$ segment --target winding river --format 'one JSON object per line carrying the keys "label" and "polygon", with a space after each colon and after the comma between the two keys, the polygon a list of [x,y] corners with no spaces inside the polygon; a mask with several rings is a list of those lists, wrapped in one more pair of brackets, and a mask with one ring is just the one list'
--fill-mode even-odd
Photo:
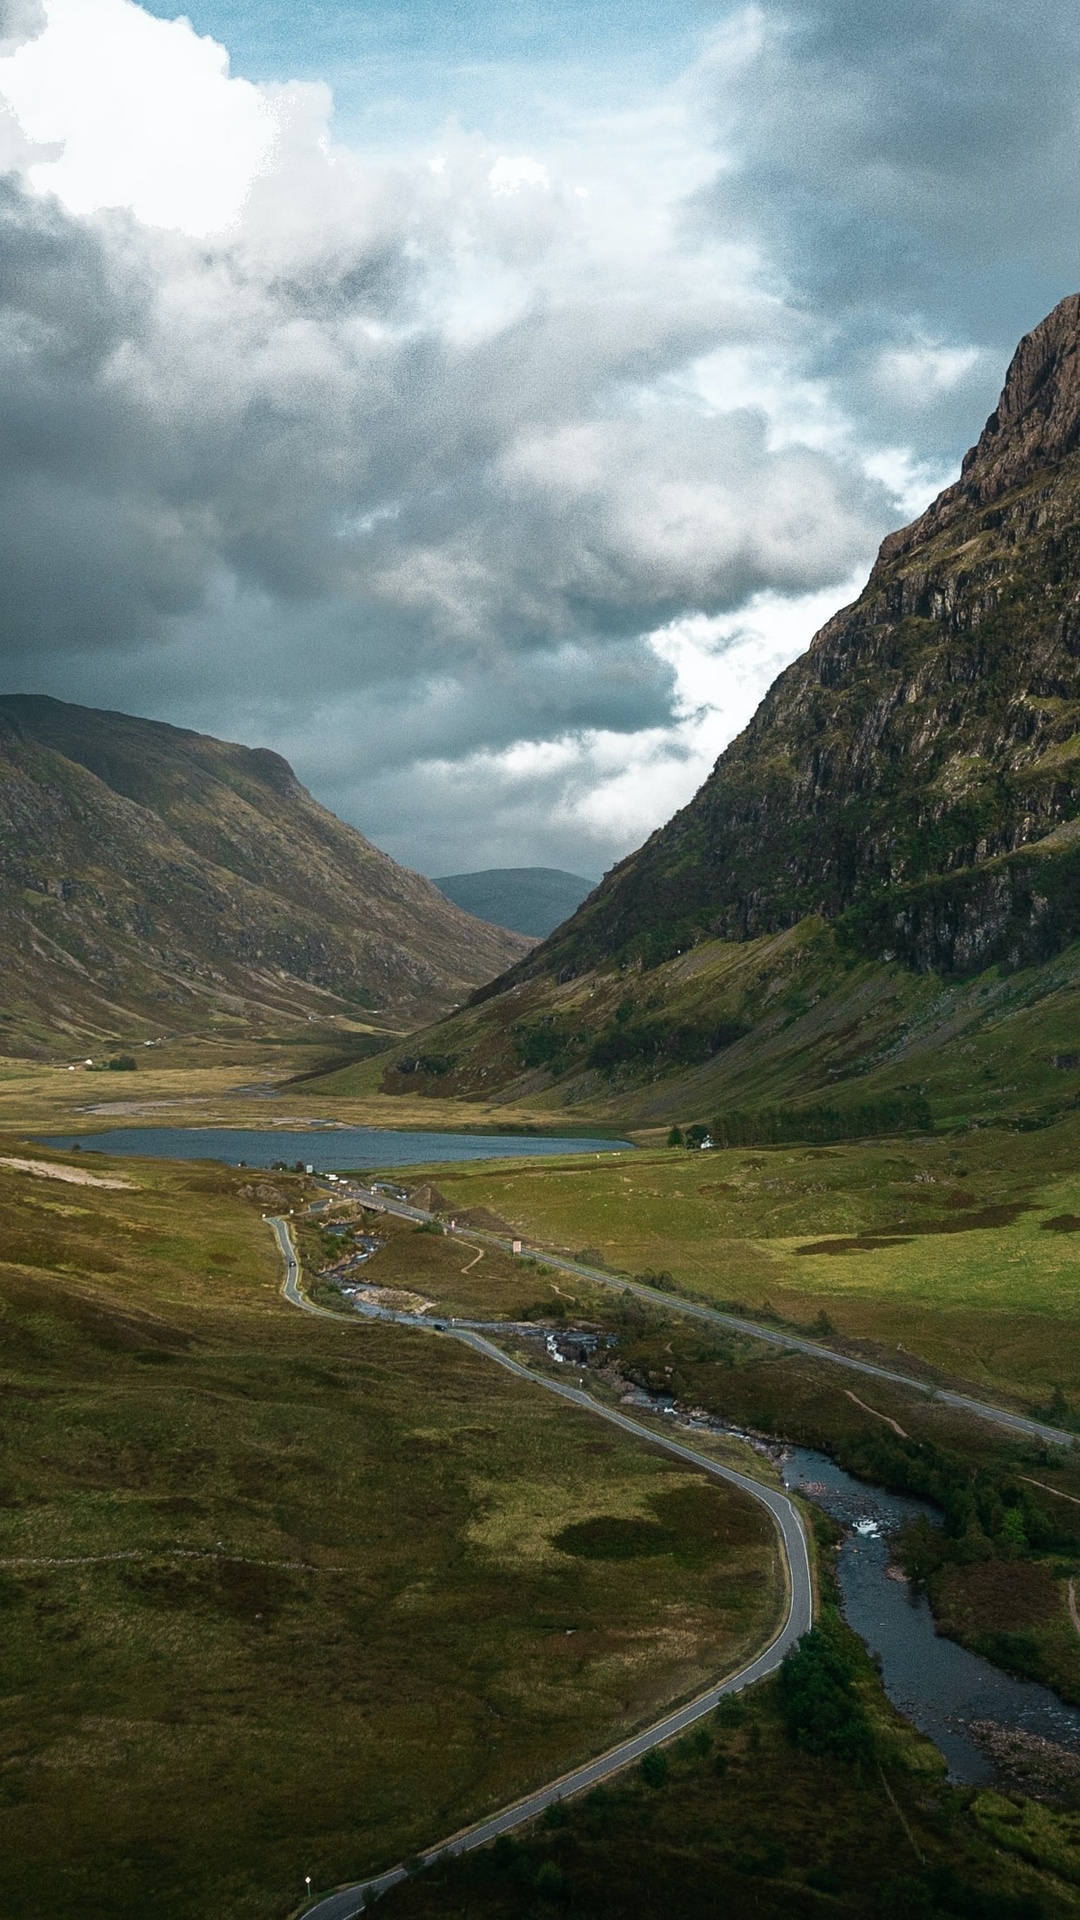
{"label": "winding river", "polygon": [[990,1784],[997,1769],[971,1729],[988,1723],[1036,1737],[1080,1753],[1080,1713],[1040,1685],[1016,1679],[937,1632],[926,1596],[915,1596],[907,1582],[889,1575],[889,1535],[921,1514],[940,1524],[936,1510],[916,1499],[891,1494],[853,1479],[822,1453],[792,1447],[781,1466],[786,1486],[808,1494],[846,1528],[837,1569],[845,1616],[873,1654],[880,1656],[883,1682],[891,1702],[945,1755],[952,1779],[969,1785]]}

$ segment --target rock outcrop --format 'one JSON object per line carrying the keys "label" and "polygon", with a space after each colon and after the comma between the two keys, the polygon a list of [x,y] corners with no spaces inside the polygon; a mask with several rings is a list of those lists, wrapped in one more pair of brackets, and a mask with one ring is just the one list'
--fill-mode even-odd
{"label": "rock outcrop", "polygon": [[1080,295],[1071,296],[1019,344],[998,405],[954,484],[911,526],[886,538],[864,593],[825,625],[804,656],[778,679],[745,732],[727,749],[692,803],[611,874],[575,917],[510,976],[567,978],[614,958],[656,961],[710,935],[743,941],[820,914],[861,952],[956,976],[999,962],[1012,967],[1046,958],[1080,933]]}

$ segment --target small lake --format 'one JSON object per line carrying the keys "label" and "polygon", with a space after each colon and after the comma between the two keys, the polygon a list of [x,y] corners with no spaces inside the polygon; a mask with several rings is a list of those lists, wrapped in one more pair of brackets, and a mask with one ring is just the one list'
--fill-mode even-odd
{"label": "small lake", "polygon": [[993,1722],[1080,1752],[1080,1713],[1039,1685],[1016,1679],[937,1632],[926,1596],[915,1597],[907,1582],[889,1577],[889,1536],[922,1513],[939,1525],[938,1511],[919,1500],[893,1495],[853,1479],[822,1453],[793,1447],[782,1464],[785,1485],[805,1492],[847,1529],[839,1554],[838,1575],[845,1617],[873,1654],[881,1656],[883,1682],[891,1702],[944,1753],[953,1780],[972,1785],[989,1784],[997,1777],[993,1763],[969,1729],[978,1722]]}
{"label": "small lake", "polygon": [[112,1129],[96,1133],[40,1136],[41,1143],[63,1150],[78,1148],[116,1155],[174,1159],[210,1159],[265,1169],[280,1160],[291,1166],[299,1161],[319,1172],[361,1170],[430,1163],[542,1156],[593,1155],[634,1150],[631,1142],[598,1138],[554,1138],[522,1134],[488,1135],[367,1128],[333,1125],[292,1130],[285,1126],[259,1129],[138,1127]]}

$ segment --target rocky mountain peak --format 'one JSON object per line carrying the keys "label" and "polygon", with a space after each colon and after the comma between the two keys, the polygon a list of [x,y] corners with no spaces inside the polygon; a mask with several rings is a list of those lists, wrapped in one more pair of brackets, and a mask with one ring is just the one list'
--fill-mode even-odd
{"label": "rocky mountain peak", "polygon": [[838,612],[772,688],[744,733],[728,747],[692,803],[611,874],[591,898],[514,976],[570,975],[609,959],[651,962],[711,936],[737,942],[777,933],[811,917],[835,924],[862,951],[951,975],[1038,963],[1080,934],[1080,295],[1072,295],[1019,343],[999,403],[953,485],[912,525],[886,538],[867,586],[854,604]]}
{"label": "rocky mountain peak", "polygon": [[983,508],[1075,451],[1080,444],[1080,293],[1064,298],[1043,321],[1020,341],[1009,367],[998,405],[989,417],[976,444],[964,456],[960,480],[944,491],[923,515],[907,527],[885,538],[877,566],[887,565],[935,535],[967,510]]}

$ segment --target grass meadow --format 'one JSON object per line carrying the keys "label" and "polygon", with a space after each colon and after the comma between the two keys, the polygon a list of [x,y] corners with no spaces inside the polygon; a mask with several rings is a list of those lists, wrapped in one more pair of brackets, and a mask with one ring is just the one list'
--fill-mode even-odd
{"label": "grass meadow", "polygon": [[589,1255],[628,1275],[667,1270],[681,1289],[699,1299],[769,1312],[809,1328],[824,1316],[840,1337],[907,1356],[975,1387],[1028,1404],[1049,1403],[1056,1389],[1080,1403],[1080,1116],[1046,1130],[1019,1134],[988,1129],[961,1136],[829,1146],[695,1152],[653,1147],[593,1160],[483,1163],[437,1172],[439,1188],[455,1210],[484,1209],[539,1247]]}
{"label": "grass meadow", "polygon": [[1076,1812],[994,1793],[961,1793],[944,1783],[937,1754],[897,1720],[869,1676],[862,1687],[885,1763],[857,1767],[827,1755],[797,1750],[785,1734],[775,1681],[766,1683],[667,1749],[667,1770],[645,1779],[640,1770],[562,1809],[518,1838],[425,1872],[385,1897],[385,1920],[545,1920],[559,1914],[591,1920],[817,1920],[824,1915],[873,1920],[1065,1920],[1080,1910],[1080,1852]]}
{"label": "grass meadow", "polygon": [[355,1320],[339,1325],[288,1308],[263,1207],[299,1203],[300,1182],[183,1165],[93,1157],[93,1178],[130,1181],[125,1187],[74,1184],[0,1166],[0,1331],[2,1335],[0,1909],[14,1920],[143,1920],[149,1910],[173,1920],[270,1920],[293,1909],[307,1873],[322,1887],[392,1862],[593,1752],[730,1666],[766,1635],[780,1604],[775,1542],[759,1508],[509,1377],[449,1341]]}

